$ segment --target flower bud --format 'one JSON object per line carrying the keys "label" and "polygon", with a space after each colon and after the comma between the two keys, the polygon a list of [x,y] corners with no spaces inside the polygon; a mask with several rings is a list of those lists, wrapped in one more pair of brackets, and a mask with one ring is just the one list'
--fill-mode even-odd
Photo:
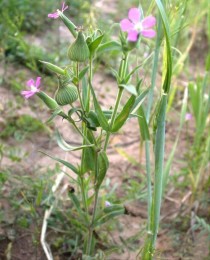
{"label": "flower bud", "polygon": [[78,98],[78,93],[77,88],[73,85],[67,84],[69,85],[59,86],[55,94],[55,99],[58,104],[62,106],[66,105],[71,104],[77,100]]}
{"label": "flower bud", "polygon": [[50,97],[45,93],[41,91],[35,94],[47,105],[47,107],[53,110],[56,110],[59,106],[57,102],[53,99]]}
{"label": "flower bud", "polygon": [[41,63],[45,64],[46,67],[53,72],[55,72],[57,74],[61,75],[65,75],[65,70],[64,70],[61,68],[51,63],[40,60]]}
{"label": "flower bud", "polygon": [[68,56],[70,60],[78,62],[82,62],[86,61],[89,57],[90,56],[90,52],[87,44],[84,37],[83,33],[80,31],[79,31],[76,39],[70,46],[68,50]]}

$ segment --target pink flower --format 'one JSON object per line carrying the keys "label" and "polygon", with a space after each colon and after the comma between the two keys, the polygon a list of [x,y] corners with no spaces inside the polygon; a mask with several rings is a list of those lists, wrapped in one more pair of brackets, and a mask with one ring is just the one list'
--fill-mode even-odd
{"label": "pink flower", "polygon": [[26,84],[26,85],[32,89],[29,90],[21,91],[21,94],[27,99],[33,96],[35,93],[40,92],[39,86],[41,81],[41,77],[37,77],[36,81],[35,83],[33,79],[28,80]]}
{"label": "pink flower", "polygon": [[186,121],[188,121],[192,120],[192,116],[193,118],[192,114],[188,113],[186,113],[185,118]]}
{"label": "pink flower", "polygon": [[138,40],[139,35],[141,35],[148,38],[152,38],[155,37],[156,33],[153,29],[149,29],[152,27],[156,24],[156,20],[155,17],[151,16],[145,17],[142,21],[141,18],[141,13],[139,9],[137,8],[131,8],[128,13],[128,20],[127,18],[122,20],[120,23],[120,24],[122,31],[127,32],[128,34],[128,41],[134,42]]}
{"label": "pink flower", "polygon": [[[48,14],[48,17],[53,19],[57,19],[59,17],[58,10],[57,11],[51,14]],[[67,8],[68,10],[68,6],[65,6],[65,2],[63,2],[62,7],[61,13],[62,12],[63,13]]]}
{"label": "pink flower", "polygon": [[112,204],[108,201],[105,201],[105,207],[110,207],[111,205]]}

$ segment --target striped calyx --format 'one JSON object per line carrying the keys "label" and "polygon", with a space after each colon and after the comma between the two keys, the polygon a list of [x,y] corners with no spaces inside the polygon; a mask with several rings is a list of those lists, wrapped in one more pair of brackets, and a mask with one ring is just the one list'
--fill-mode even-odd
{"label": "striped calyx", "polygon": [[55,94],[55,99],[57,103],[61,106],[65,106],[66,105],[71,104],[77,100],[78,98],[78,93],[77,88],[73,85],[67,84],[69,85],[59,86]]}
{"label": "striped calyx", "polygon": [[55,110],[59,108],[58,104],[55,100],[50,97],[45,93],[41,91],[35,94],[47,105],[47,107],[53,110]]}
{"label": "striped calyx", "polygon": [[80,31],[79,31],[76,39],[70,46],[68,50],[68,56],[70,60],[78,62],[82,62],[86,61],[89,57],[90,56],[90,52],[87,44],[84,37],[83,33]]}

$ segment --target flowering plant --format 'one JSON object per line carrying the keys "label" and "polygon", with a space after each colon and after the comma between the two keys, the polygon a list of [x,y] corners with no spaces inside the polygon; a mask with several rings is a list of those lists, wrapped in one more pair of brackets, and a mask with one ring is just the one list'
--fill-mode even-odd
{"label": "flowering plant", "polygon": [[[54,19],[60,18],[69,30],[72,35],[75,39],[70,45],[67,52],[70,63],[67,67],[59,66],[43,61],[47,68],[56,74],[58,79],[58,88],[53,99],[39,89],[41,77],[37,78],[36,83],[32,78],[26,83],[30,90],[22,91],[22,95],[27,99],[36,94],[47,106],[52,111],[52,115],[48,121],[54,120],[58,116],[69,122],[75,129],[82,138],[82,142],[80,146],[76,147],[72,146],[66,142],[57,130],[57,142],[61,149],[70,152],[77,150],[81,150],[81,162],[78,166],[72,162],[68,162],[60,158],[49,155],[52,159],[64,165],[72,171],[76,176],[78,185],[82,195],[82,199],[81,203],[74,191],[69,195],[78,212],[79,220],[85,229],[83,254],[89,256],[94,255],[95,251],[95,243],[94,230],[112,218],[122,214],[126,214],[124,205],[114,204],[106,202],[103,209],[99,209],[98,204],[101,186],[106,176],[109,166],[109,161],[107,153],[107,149],[111,135],[119,131],[131,117],[143,118],[142,123],[148,133],[149,109],[146,119],[142,105],[148,95],[149,97],[148,105],[153,104],[152,95],[154,88],[154,77],[151,88],[143,90],[142,81],[138,74],[133,77],[134,73],[141,67],[138,65],[131,70],[129,64],[129,55],[136,46],[129,43],[136,43],[141,36],[152,38],[156,35],[155,29],[150,29],[156,25],[156,20],[153,16],[149,16],[142,19],[143,15],[139,8],[134,8],[130,9],[128,17],[120,22],[121,31],[120,36],[120,41],[114,41],[104,42],[104,35],[99,29],[90,34],[84,33],[83,28],[75,26],[63,13],[68,7],[63,4],[61,9],[47,16]],[[160,1],[156,1],[162,18],[165,30],[167,49],[167,69],[161,95],[156,114],[156,126],[154,130],[156,167],[155,170],[156,174],[154,194],[152,201],[150,172],[147,172],[148,176],[148,238],[145,243],[142,259],[152,259],[152,255],[155,247],[159,217],[160,204],[162,195],[160,182],[162,177],[164,138],[164,131],[165,113],[167,101],[167,95],[170,87],[171,67],[170,45],[168,35],[169,33],[164,9]],[[118,92],[113,109],[103,109],[95,92],[93,81],[93,70],[94,62],[99,53],[105,53],[111,49],[115,49],[120,53],[121,59],[120,65],[118,69],[113,71],[115,75],[118,87]],[[42,242],[47,258],[52,259],[48,247],[45,246],[45,238]],[[127,91],[127,100],[122,104],[122,95]],[[91,199],[90,189],[93,191],[93,205],[90,205]],[[147,136],[142,139],[146,142],[151,138]],[[79,117],[79,121],[74,119],[75,114]],[[68,113],[63,109],[63,107],[68,107]]]}

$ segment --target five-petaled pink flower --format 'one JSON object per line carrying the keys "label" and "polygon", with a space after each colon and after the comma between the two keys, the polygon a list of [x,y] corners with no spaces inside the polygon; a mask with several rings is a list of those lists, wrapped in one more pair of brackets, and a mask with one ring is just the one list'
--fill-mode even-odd
{"label": "five-petaled pink flower", "polygon": [[128,41],[135,42],[138,40],[139,35],[141,35],[148,38],[152,38],[155,37],[156,33],[153,29],[149,29],[152,27],[156,24],[156,20],[155,17],[151,16],[145,17],[142,21],[141,18],[141,13],[139,9],[137,8],[131,8],[128,13],[128,20],[127,18],[122,20],[120,23],[120,24],[122,31],[127,32],[128,34]]}
{"label": "five-petaled pink flower", "polygon": [[27,99],[34,95],[35,93],[40,92],[39,86],[40,86],[41,81],[41,77],[37,77],[36,82],[32,79],[28,80],[26,84],[29,88],[30,86],[30,90],[27,90],[21,91],[21,94]]}
{"label": "five-petaled pink flower", "polygon": [[[57,19],[59,16],[58,11],[55,12],[51,14],[48,14],[48,17],[53,19]],[[65,2],[62,3],[62,8],[61,12],[63,13],[67,8],[68,10],[68,6],[65,6]]]}

